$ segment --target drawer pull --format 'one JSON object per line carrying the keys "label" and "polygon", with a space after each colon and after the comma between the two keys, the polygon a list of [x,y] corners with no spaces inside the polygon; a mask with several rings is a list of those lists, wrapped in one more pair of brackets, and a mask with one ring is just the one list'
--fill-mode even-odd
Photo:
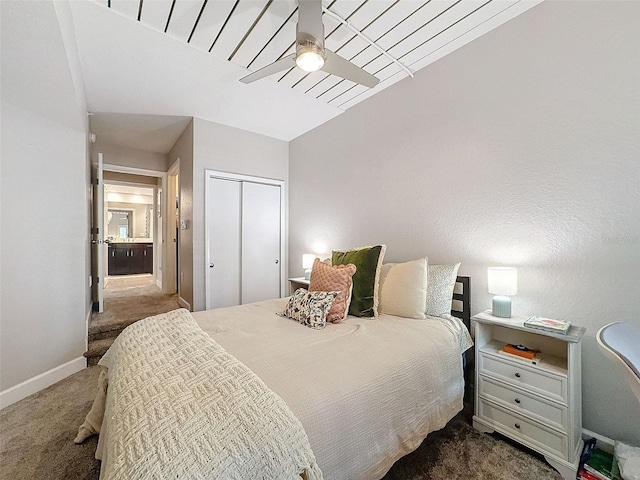
{"label": "drawer pull", "polygon": [[516,398],[515,401],[516,404],[520,404],[521,402],[522,401],[518,398]]}
{"label": "drawer pull", "polygon": [[516,374],[515,372],[515,377],[518,378],[522,377],[521,376],[521,374],[517,372]]}
{"label": "drawer pull", "polygon": [[514,425],[516,429],[520,429],[521,428],[519,423],[515,423]]}

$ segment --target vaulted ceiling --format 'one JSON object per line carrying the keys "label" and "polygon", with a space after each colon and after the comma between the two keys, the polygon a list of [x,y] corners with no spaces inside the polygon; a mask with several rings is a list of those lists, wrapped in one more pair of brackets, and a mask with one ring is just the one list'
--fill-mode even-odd
{"label": "vaulted ceiling", "polygon": [[[192,115],[287,140],[294,138],[397,82],[406,79],[436,60],[537,4],[541,0],[323,0],[326,47],[380,78],[380,84],[371,89],[323,72],[306,73],[295,67],[249,85],[240,84],[239,78],[294,52],[297,17],[297,0],[90,0],[111,17],[116,15],[129,20],[126,24],[92,10],[72,5],[79,52],[88,85],[88,102],[97,111],[117,112],[118,107],[126,109],[122,113]],[[149,97],[138,111],[132,111],[138,99],[125,100],[130,93],[123,89],[121,98],[108,109],[104,91],[92,95],[91,88],[105,89],[106,77],[113,89],[130,73],[132,63],[121,66],[114,64],[96,80],[92,69],[105,57],[114,58],[114,51],[108,52],[109,45],[120,55],[132,54],[147,41],[139,29],[152,30],[173,42],[189,48],[171,46],[162,62],[174,64],[177,82],[184,73],[192,77],[181,86],[182,106],[174,105],[171,98],[165,98],[157,107],[162,111],[152,112],[148,106],[158,100],[143,89],[138,93]],[[110,39],[105,29],[102,21],[96,21],[97,14],[107,22],[120,22]],[[167,81],[156,76],[153,82]],[[127,39],[120,38],[126,29]],[[147,57],[158,57],[152,51]],[[114,69],[121,74],[114,78]]]}

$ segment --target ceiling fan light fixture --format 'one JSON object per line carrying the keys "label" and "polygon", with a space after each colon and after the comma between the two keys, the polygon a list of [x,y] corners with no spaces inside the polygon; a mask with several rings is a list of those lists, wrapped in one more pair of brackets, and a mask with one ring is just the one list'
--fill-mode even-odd
{"label": "ceiling fan light fixture", "polygon": [[307,72],[313,72],[321,69],[325,62],[325,57],[321,48],[314,44],[307,44],[305,45],[298,45],[295,60],[298,67]]}

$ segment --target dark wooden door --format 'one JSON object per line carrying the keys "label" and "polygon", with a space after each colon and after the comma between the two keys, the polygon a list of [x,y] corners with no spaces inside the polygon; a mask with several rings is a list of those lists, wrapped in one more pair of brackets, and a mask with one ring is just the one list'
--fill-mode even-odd
{"label": "dark wooden door", "polygon": [[145,250],[144,245],[140,244],[134,244],[129,246],[129,272],[127,273],[133,274],[137,274],[144,273],[144,254]]}
{"label": "dark wooden door", "polygon": [[115,260],[114,262],[115,268],[114,275],[124,275],[129,273],[129,250],[127,244],[117,244],[115,250]]}
{"label": "dark wooden door", "polygon": [[153,244],[144,244],[144,273],[153,273]]}
{"label": "dark wooden door", "polygon": [[112,244],[111,243],[108,247],[108,275],[115,275],[116,273],[116,246]]}

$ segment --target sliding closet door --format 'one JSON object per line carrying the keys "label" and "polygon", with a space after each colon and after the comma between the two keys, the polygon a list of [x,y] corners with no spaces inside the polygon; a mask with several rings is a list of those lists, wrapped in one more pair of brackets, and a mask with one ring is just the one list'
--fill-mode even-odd
{"label": "sliding closet door", "polygon": [[206,220],[208,227],[208,257],[209,263],[207,267],[209,295],[208,308],[218,308],[241,304],[241,250],[242,234],[241,230],[242,182],[209,177],[207,188],[208,199],[206,207]]}
{"label": "sliding closet door", "polygon": [[280,186],[248,182],[242,182],[242,290],[241,299],[243,304],[280,297],[281,273],[281,202]]}

